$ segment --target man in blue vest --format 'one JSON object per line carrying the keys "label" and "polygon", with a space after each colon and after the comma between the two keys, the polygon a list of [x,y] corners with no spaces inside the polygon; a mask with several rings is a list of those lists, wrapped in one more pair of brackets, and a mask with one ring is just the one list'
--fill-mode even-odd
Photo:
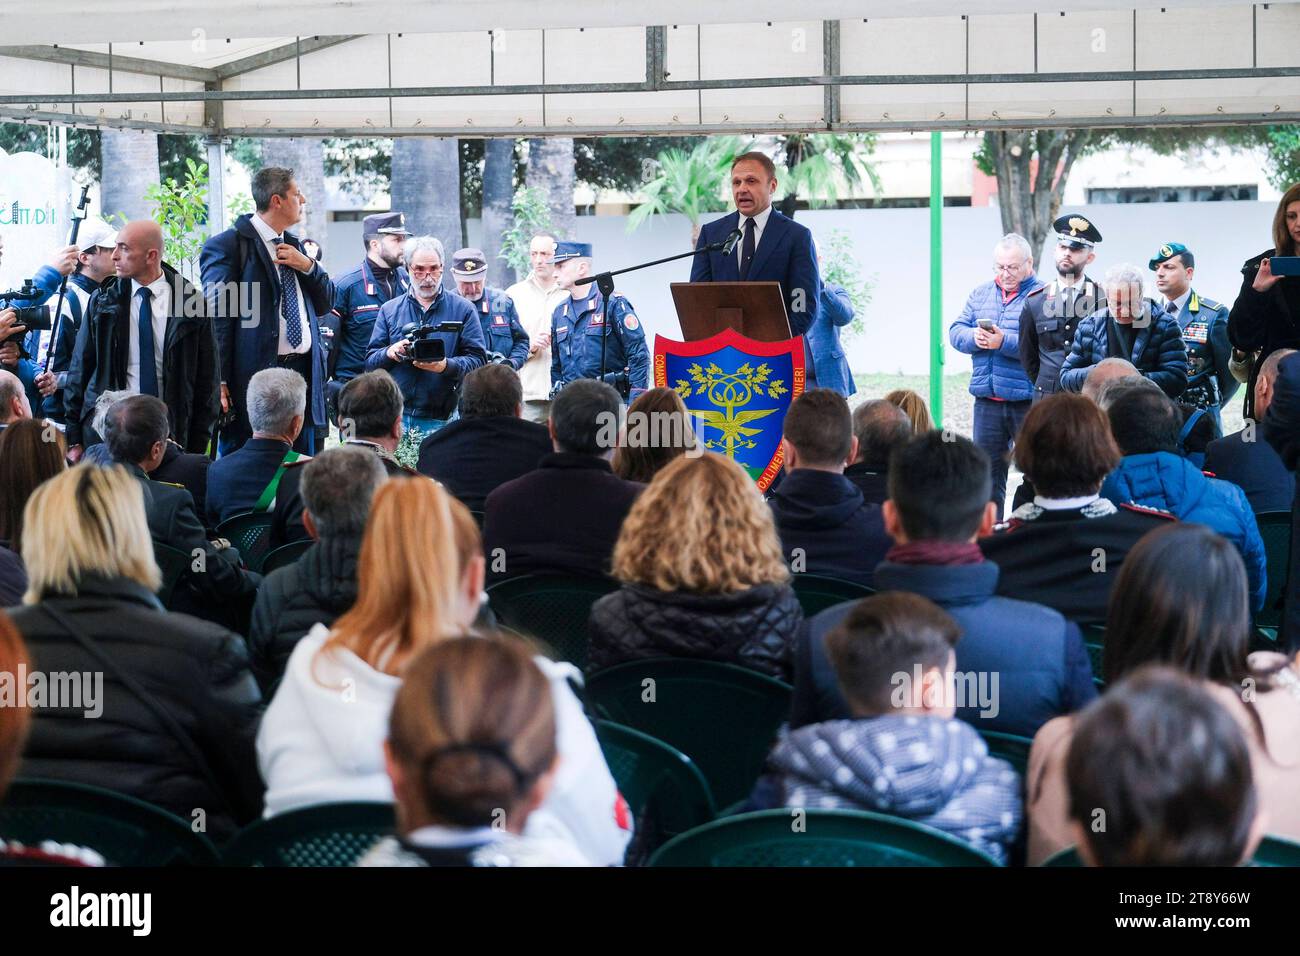
{"label": "man in blue vest", "polygon": [[453,253],[453,274],[459,294],[474,305],[482,330],[489,362],[508,365],[517,372],[530,356],[530,339],[522,325],[512,298],[501,289],[488,287],[486,281],[488,267],[482,251],[476,248],[465,248]]}

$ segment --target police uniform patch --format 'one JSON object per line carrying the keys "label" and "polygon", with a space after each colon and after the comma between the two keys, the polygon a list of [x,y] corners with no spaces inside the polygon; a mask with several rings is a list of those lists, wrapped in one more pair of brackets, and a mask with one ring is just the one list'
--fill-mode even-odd
{"label": "police uniform patch", "polygon": [[625,328],[635,331],[639,328],[639,321],[634,313],[628,313],[624,319],[624,324]]}
{"label": "police uniform patch", "polygon": [[493,326],[505,326],[507,323],[505,317],[502,315],[493,315]]}
{"label": "police uniform patch", "polygon": [[561,326],[556,328],[556,335],[561,334],[567,332],[569,328],[566,324],[565,326]]}

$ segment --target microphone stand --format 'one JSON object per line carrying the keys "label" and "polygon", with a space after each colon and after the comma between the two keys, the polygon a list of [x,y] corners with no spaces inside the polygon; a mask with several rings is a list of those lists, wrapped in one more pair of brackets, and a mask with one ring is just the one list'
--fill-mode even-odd
{"label": "microphone stand", "polygon": [[[606,344],[609,331],[609,307],[610,299],[615,289],[614,277],[628,273],[712,251],[721,251],[725,254],[732,252],[742,236],[741,230],[735,229],[723,239],[687,252],[654,260],[613,271],[607,271],[594,275],[590,281],[594,281],[602,295],[602,316],[601,355],[598,381],[604,381],[606,364]],[[619,339],[626,359],[626,350],[620,330]]]}
{"label": "microphone stand", "polygon": [[[65,299],[68,276],[64,275],[61,280],[58,297],[53,317],[51,336],[48,344],[44,363],[42,369],[42,373],[48,372],[56,349],[60,328],[61,310]],[[85,211],[88,204],[89,185],[84,185],[76,209],[80,216],[73,215],[69,241],[69,245],[75,245],[77,240],[80,225],[85,218]]]}

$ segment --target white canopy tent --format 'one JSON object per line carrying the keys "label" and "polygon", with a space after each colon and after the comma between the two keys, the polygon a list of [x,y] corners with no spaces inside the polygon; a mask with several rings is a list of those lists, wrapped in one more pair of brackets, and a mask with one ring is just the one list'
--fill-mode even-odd
{"label": "white canopy tent", "polygon": [[474,3],[307,0],[276,8],[254,0],[138,0],[126,6],[88,0],[5,0],[0,33],[0,116],[38,121],[141,128],[211,135],[569,135],[1139,125],[1294,121],[1300,118],[1300,4],[1201,0],[1191,7],[1142,1],[1060,0],[1053,6],[997,0],[885,2],[881,0],[806,0],[797,7],[804,20],[791,21],[789,4],[769,0],[612,4],[602,0],[478,0]]}

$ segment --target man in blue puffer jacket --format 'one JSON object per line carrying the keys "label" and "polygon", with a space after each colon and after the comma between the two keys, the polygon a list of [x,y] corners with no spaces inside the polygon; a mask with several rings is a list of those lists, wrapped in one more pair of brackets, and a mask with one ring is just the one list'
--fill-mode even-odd
{"label": "man in blue puffer jacket", "polygon": [[950,343],[961,352],[972,355],[972,375],[969,390],[975,398],[973,440],[989,455],[992,469],[992,496],[1001,519],[1006,491],[1009,450],[1031,404],[1034,389],[1019,360],[1020,318],[1028,295],[1043,285],[1033,274],[1033,254],[1028,242],[1015,233],[1004,236],[994,248],[995,279],[977,287],[970,295],[962,311],[949,328]]}
{"label": "man in blue puffer jacket", "polygon": [[1263,607],[1267,586],[1266,554],[1256,520],[1245,493],[1233,483],[1208,477],[1176,451],[1183,418],[1174,402],[1155,388],[1143,388],[1122,393],[1108,408],[1111,430],[1124,457],[1102,485],[1101,495],[1115,503],[1132,503],[1168,511],[1181,520],[1206,525],[1233,543],[1241,553],[1248,574],[1253,611]]}

